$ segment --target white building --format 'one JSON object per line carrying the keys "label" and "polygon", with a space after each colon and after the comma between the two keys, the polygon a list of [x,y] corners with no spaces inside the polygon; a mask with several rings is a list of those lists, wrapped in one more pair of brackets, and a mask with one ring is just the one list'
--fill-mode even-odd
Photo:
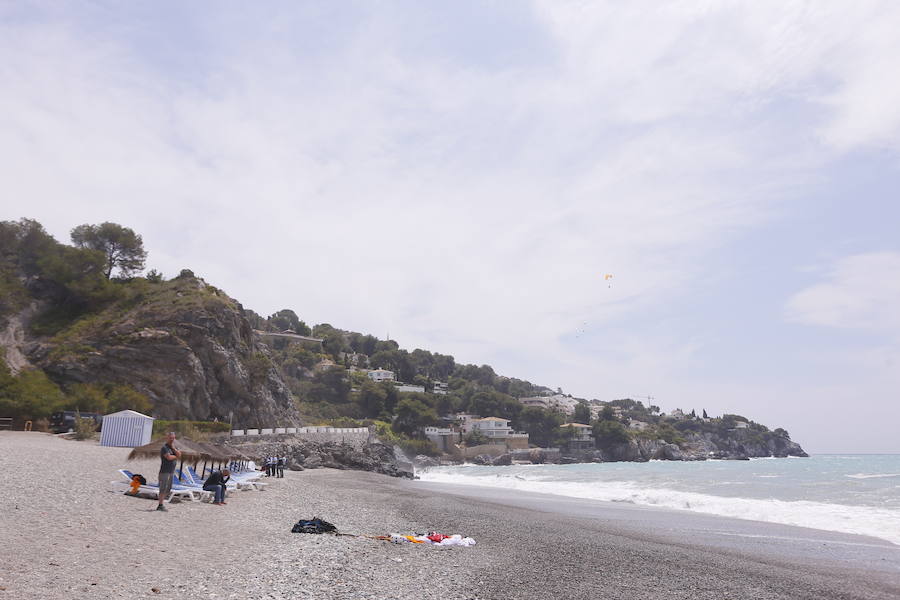
{"label": "white building", "polygon": [[444,382],[434,381],[433,393],[436,394],[444,395],[448,393],[448,384]]}
{"label": "white building", "polygon": [[450,428],[424,427],[425,437],[432,442],[443,452],[453,452],[453,446],[459,439],[459,433]]}
{"label": "white building", "polygon": [[508,437],[515,432],[509,425],[509,420],[503,419],[496,417],[487,417],[471,421],[470,426],[471,431],[478,431],[487,438],[503,438]]}
{"label": "white building", "polygon": [[375,369],[367,371],[367,375],[371,380],[376,382],[387,381],[395,381],[395,375],[393,371],[382,369]]}
{"label": "white building", "polygon": [[547,409],[557,410],[567,415],[572,415],[578,403],[576,399],[560,394],[556,394],[551,396],[540,396],[519,398],[519,402],[525,406],[535,406]]}
{"label": "white building", "polygon": [[578,423],[568,423],[561,425],[561,428],[571,428],[574,433],[570,441],[579,442],[593,442],[592,427],[589,425]]}
{"label": "white building", "polygon": [[103,416],[100,444],[105,446],[124,447],[138,447],[149,443],[151,439],[154,418],[131,410],[125,410]]}
{"label": "white building", "polygon": [[423,386],[401,383],[396,383],[395,386],[398,392],[412,392],[425,393],[425,387]]}

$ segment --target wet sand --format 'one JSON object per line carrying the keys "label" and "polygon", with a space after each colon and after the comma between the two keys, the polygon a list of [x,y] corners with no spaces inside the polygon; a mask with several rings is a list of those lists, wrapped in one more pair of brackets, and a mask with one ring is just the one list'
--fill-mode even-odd
{"label": "wet sand", "polygon": [[[195,502],[173,503],[167,513],[154,512],[155,501],[125,497],[108,491],[117,468],[128,467],[155,478],[157,462],[126,463],[127,449],[104,448],[93,442],[66,441],[49,435],[1,432],[0,437],[0,588],[0,598],[344,598],[543,599],[551,598],[870,599],[900,599],[900,546],[869,538],[693,514],[519,493],[510,499],[497,490],[392,479],[377,474],[323,469],[288,473],[261,492],[235,492],[223,507]],[[395,544],[364,538],[289,533],[296,519],[322,516],[344,532],[363,534],[411,533],[432,530],[470,535],[479,543],[473,548],[445,548]]]}

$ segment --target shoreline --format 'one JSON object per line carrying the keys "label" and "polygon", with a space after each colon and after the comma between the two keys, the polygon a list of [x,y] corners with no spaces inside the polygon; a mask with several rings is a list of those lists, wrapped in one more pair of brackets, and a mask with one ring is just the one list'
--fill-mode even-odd
{"label": "shoreline", "polygon": [[[16,549],[0,556],[0,598],[119,598],[123,597],[276,599],[281,598],[369,599],[418,598],[481,600],[567,598],[758,600],[798,598],[879,600],[900,597],[900,552],[888,542],[800,528],[634,506],[598,506],[575,500],[548,506],[544,495],[519,493],[503,498],[470,487],[398,479],[366,472],[322,469],[290,472],[261,492],[235,492],[224,507],[189,502],[172,504],[168,513],[153,512],[154,501],[124,497],[107,491],[117,468],[132,467],[155,477],[154,462],[126,463],[127,449],[57,439],[43,434],[0,433],[0,469],[11,475],[0,488],[0,546]],[[341,536],[292,534],[289,528],[299,519],[315,516],[332,522],[343,532],[358,534],[414,533],[435,530],[472,536],[478,543],[473,547],[428,547]]]}
{"label": "shoreline", "polygon": [[[737,519],[877,538],[900,547],[900,513],[874,505],[851,505],[825,500],[811,500],[800,497],[774,497],[770,494],[734,494],[685,489],[647,482],[615,479],[611,480],[599,479],[589,486],[578,481],[553,478],[550,473],[556,465],[535,465],[547,478],[529,476],[524,472],[519,473],[507,470],[531,465],[473,466],[481,473],[466,477],[465,472],[442,467],[418,469],[415,474],[424,483],[429,483],[497,490],[500,498],[503,492],[510,494],[529,493],[546,495],[550,498],[583,500],[623,506],[630,505],[672,511],[678,514],[699,514],[731,519]],[[671,463],[671,468],[701,469],[700,463]],[[764,475],[756,476],[782,478],[784,474]],[[776,459],[762,458],[754,460],[772,461]],[[669,461],[658,461],[669,467]]]}

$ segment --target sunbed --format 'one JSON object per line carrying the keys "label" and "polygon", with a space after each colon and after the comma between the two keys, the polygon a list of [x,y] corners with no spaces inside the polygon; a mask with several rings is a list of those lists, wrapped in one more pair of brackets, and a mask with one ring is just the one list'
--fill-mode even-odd
{"label": "sunbed", "polygon": [[195,492],[199,495],[201,501],[208,501],[214,499],[214,492],[204,489],[202,483],[197,484],[185,470],[180,477],[178,472],[176,472],[174,480],[178,485]]}
{"label": "sunbed", "polygon": [[[256,477],[245,477],[240,474],[232,474],[226,487],[229,489],[253,489],[260,490],[267,484],[256,480]],[[196,472],[193,467],[187,467],[187,472],[193,479],[196,482],[200,482],[201,487],[204,480]]]}
{"label": "sunbed", "polygon": [[[195,497],[195,490],[187,488],[181,485],[177,485],[173,483],[171,494],[168,500],[169,502],[177,496],[182,499],[192,500],[200,498],[200,493]],[[150,483],[139,486],[138,493],[146,493],[159,498],[159,488],[158,483],[151,484]],[[127,488],[130,484],[133,476],[133,472],[123,469],[118,470],[125,480],[123,483],[122,481],[110,482],[116,486],[123,486]]]}

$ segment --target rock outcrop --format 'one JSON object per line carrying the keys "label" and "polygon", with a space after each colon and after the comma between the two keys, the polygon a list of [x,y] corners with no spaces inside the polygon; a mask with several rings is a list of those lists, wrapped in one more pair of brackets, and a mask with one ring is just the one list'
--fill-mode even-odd
{"label": "rock outcrop", "polygon": [[763,457],[804,457],[809,456],[800,445],[786,437],[769,431],[761,432],[744,429],[732,429],[719,433],[706,432],[698,433],[687,433],[679,444],[669,443],[661,439],[639,438],[594,451],[580,451],[564,455],[585,462],[599,461],[608,462],[624,461],[641,462],[652,460],[693,461],[711,459],[740,460]]}
{"label": "rock outcrop", "polygon": [[244,440],[235,441],[233,437],[228,440],[229,445],[235,446],[259,463],[266,456],[287,456],[287,468],[294,470],[322,468],[369,471],[396,477],[413,478],[412,466],[398,461],[392,447],[381,443],[352,444],[306,440],[293,437],[287,437],[270,441]]}
{"label": "rock outcrop", "polygon": [[40,367],[58,383],[123,383],[148,396],[153,403],[155,416],[168,419],[231,420],[236,427],[265,427],[298,425],[300,420],[289,390],[267,356],[267,347],[257,342],[241,305],[220,291],[190,274],[186,274],[171,281],[149,285],[145,294],[110,306],[101,312],[79,321],[54,335],[26,340],[21,345],[29,362]]}

